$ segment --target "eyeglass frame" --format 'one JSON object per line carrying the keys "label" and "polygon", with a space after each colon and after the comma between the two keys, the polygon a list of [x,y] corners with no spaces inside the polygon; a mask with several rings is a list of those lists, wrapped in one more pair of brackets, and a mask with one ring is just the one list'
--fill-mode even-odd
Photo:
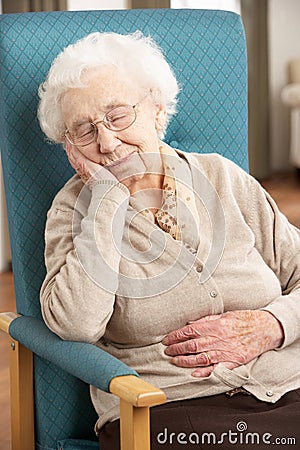
{"label": "eyeglass frame", "polygon": [[[92,143],[97,142],[98,134],[99,136],[99,131],[97,125],[101,124],[102,123],[108,130],[118,132],[124,131],[134,124],[133,123],[137,120],[137,113],[135,109],[137,105],[138,105],[150,94],[147,94],[147,95],[134,105],[132,105],[126,104],[117,106],[113,108],[105,113],[102,119],[94,122],[86,122],[89,123],[94,127],[94,131],[95,135],[93,140],[87,144],[81,145],[76,144],[72,142],[68,135],[68,133],[70,133],[69,129],[66,129],[63,135],[68,141],[71,145],[74,145],[80,147],[85,147],[92,144]],[[114,109],[120,108],[121,107],[129,107],[133,109],[134,114],[134,118],[132,122],[127,126],[123,128],[119,129],[110,128],[109,126],[110,122],[109,121],[105,121],[106,116],[111,113]]]}

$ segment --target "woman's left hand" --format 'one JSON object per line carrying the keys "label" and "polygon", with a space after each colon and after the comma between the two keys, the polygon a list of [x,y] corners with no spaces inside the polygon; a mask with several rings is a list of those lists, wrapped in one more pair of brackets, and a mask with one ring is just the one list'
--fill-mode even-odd
{"label": "woman's left hand", "polygon": [[87,187],[91,189],[100,180],[107,180],[116,183],[118,182],[117,178],[109,171],[104,167],[97,163],[87,158],[76,146],[71,144],[66,140],[65,146],[67,155],[70,163],[80,177],[83,183],[85,183]]}
{"label": "woman's left hand", "polygon": [[189,323],[185,326],[168,334],[161,342],[166,346],[165,353],[172,357],[171,362],[177,366],[190,368],[199,367],[191,374],[196,377],[205,377],[209,376],[217,364],[221,363],[230,370],[249,362],[266,351],[277,348],[283,343],[283,330],[279,321],[269,311],[257,310],[242,310],[228,312],[218,315],[211,315]]}

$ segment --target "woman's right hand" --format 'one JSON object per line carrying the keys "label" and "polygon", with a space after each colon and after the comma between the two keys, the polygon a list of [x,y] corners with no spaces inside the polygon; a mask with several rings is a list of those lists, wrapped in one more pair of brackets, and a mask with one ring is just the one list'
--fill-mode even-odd
{"label": "woman's right hand", "polygon": [[90,189],[100,180],[108,180],[112,181],[116,183],[118,182],[117,178],[109,171],[99,164],[92,161],[82,154],[78,148],[70,143],[66,139],[66,152],[70,163],[80,177],[84,184],[86,184]]}

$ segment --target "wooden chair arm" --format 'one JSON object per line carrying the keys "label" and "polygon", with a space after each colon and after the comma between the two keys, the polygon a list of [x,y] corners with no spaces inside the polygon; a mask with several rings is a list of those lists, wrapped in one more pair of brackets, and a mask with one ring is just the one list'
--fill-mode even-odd
{"label": "wooden chair arm", "polygon": [[[10,391],[11,413],[11,437],[12,441],[11,446],[11,450],[34,450],[35,446],[34,435],[34,412],[33,389],[33,356],[32,352],[17,341],[12,339],[10,349]],[[10,324],[17,318],[21,316],[14,312],[0,313],[0,330],[9,334],[9,330]]]}
{"label": "wooden chair arm", "polygon": [[109,386],[110,392],[116,395],[121,399],[122,399],[133,406],[138,407],[152,406],[164,403],[166,400],[166,396],[164,392],[145,381],[133,375],[128,375],[124,376],[120,376],[115,378],[111,381]]}
{"label": "wooden chair arm", "polygon": [[[164,392],[134,375],[117,376],[110,382],[109,389],[111,393],[117,395],[120,399],[120,420],[121,450],[150,450],[150,407],[156,405],[164,403],[166,399]],[[33,397],[29,398],[28,393],[32,392],[33,368],[32,352],[18,342],[14,341],[10,352],[11,380],[12,416],[12,450],[18,450],[21,448],[24,450],[32,450],[34,447],[33,408]],[[7,312],[5,313],[0,313],[0,330],[9,333],[9,328],[12,321],[21,316],[14,312]]]}
{"label": "wooden chair arm", "polygon": [[8,335],[9,329],[9,327],[12,321],[16,319],[18,317],[20,317],[20,315],[14,312],[2,312],[4,313],[0,313],[0,330],[6,332]]}
{"label": "wooden chair arm", "polygon": [[150,406],[157,405],[166,402],[166,396],[164,392],[141,379],[132,375],[115,377],[110,383],[110,392],[116,395],[120,398],[120,436],[121,450],[151,450],[150,423]]}

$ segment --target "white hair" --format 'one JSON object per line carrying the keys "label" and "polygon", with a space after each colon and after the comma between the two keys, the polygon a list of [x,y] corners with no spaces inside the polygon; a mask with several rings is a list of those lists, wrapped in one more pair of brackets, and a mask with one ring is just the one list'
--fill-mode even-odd
{"label": "white hair", "polygon": [[166,109],[166,121],[164,129],[160,134],[162,138],[170,119],[176,112],[177,95],[179,91],[179,87],[173,72],[166,60],[161,50],[150,37],[146,37],[138,31],[132,34],[124,35],[113,33],[93,33],[65,48],[53,61],[45,82],[40,85],[39,90],[40,103],[38,109],[38,118],[42,129],[50,140],[56,142],[62,142],[65,128],[61,110],[61,98],[63,93],[71,88],[84,87],[83,76],[87,70],[109,65],[115,66],[129,76],[136,84],[146,91],[151,91],[155,104],[162,106]]}

